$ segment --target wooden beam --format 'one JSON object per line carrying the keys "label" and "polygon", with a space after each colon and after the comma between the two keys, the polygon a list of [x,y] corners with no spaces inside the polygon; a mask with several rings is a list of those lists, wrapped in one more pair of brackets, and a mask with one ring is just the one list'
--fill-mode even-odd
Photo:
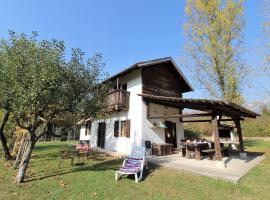
{"label": "wooden beam", "polygon": [[234,121],[237,131],[239,139],[240,151],[243,152],[244,152],[244,144],[242,134],[240,120],[239,119],[235,119]]}
{"label": "wooden beam", "polygon": [[147,117],[150,119],[154,119],[167,118],[188,118],[197,117],[212,116],[212,114],[210,113],[197,113],[193,114],[185,114],[169,115],[165,115],[151,116]]}
{"label": "wooden beam", "polygon": [[214,117],[213,115],[212,120],[213,136],[214,140],[215,152],[215,159],[218,160],[222,160],[221,150],[219,136],[218,121],[215,115]]}
{"label": "wooden beam", "polygon": [[[210,120],[207,119],[203,120],[205,119],[200,120],[200,119],[196,120],[185,120],[181,122],[184,123],[188,123],[203,122],[212,122],[212,120],[208,119]],[[229,118],[227,119],[222,119],[219,121],[223,122],[226,121],[224,122],[229,121],[234,121],[234,120]],[[244,118],[240,118],[239,120],[244,120]]]}
{"label": "wooden beam", "polygon": [[150,114],[150,106],[149,101],[146,101],[146,117],[149,118]]}
{"label": "wooden beam", "polygon": [[189,123],[202,122],[211,122],[211,120],[207,120],[209,119],[205,120],[185,120],[181,122],[184,123]]}

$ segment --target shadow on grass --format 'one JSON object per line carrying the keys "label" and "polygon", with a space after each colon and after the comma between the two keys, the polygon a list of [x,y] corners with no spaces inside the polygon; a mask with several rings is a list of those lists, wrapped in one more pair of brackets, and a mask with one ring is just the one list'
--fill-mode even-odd
{"label": "shadow on grass", "polygon": [[112,159],[114,160],[109,160],[98,163],[91,165],[87,165],[80,163],[76,163],[74,167],[73,168],[65,169],[53,170],[55,171],[48,172],[45,174],[41,176],[33,176],[24,181],[26,182],[30,182],[38,180],[42,180],[48,178],[57,176],[62,175],[84,171],[97,171],[114,170],[118,169],[119,165],[121,162],[121,160],[117,159]]}
{"label": "shadow on grass", "polygon": [[59,147],[63,144],[55,144],[50,143],[46,144],[36,145],[34,150],[39,151],[43,151],[55,149],[59,149]]}
{"label": "shadow on grass", "polygon": [[[86,165],[86,164],[82,162],[78,163],[75,164],[74,167],[66,169],[65,168],[52,171],[42,175],[43,176],[35,175],[30,178],[26,177],[28,178],[24,181],[27,182],[31,182],[45,179],[62,175],[79,172],[86,171],[105,171],[109,170],[114,172],[114,171],[118,170],[121,164],[122,164],[122,160],[120,159],[115,159],[111,160],[108,160],[104,161],[91,165]],[[156,165],[151,164],[148,169],[144,170],[144,173],[142,181],[148,176],[154,172],[156,170],[154,169],[160,168]],[[131,175],[127,177],[130,179],[134,179],[134,176]]]}
{"label": "shadow on grass", "polygon": [[[143,174],[143,176],[141,182],[145,180],[148,176],[152,176],[151,175],[156,169],[161,168],[157,165],[155,165],[151,163],[148,167],[148,169],[145,168]],[[127,175],[126,178],[131,179],[129,180],[134,180],[135,182],[135,175]],[[123,179],[124,178],[126,177],[125,176],[121,176],[119,180]]]}

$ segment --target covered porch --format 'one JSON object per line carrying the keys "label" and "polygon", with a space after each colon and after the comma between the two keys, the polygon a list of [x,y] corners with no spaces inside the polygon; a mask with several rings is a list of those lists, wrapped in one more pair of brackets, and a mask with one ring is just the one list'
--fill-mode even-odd
{"label": "covered porch", "polygon": [[[143,99],[146,103],[147,107],[147,119],[160,119],[165,120],[169,118],[173,118],[177,119],[182,123],[203,123],[207,122],[211,124],[213,132],[212,135],[212,139],[214,156],[214,160],[221,161],[223,160],[222,155],[223,146],[221,144],[219,130],[220,124],[223,122],[231,122],[235,127],[237,131],[240,157],[245,159],[248,156],[245,152],[244,144],[241,127],[241,121],[245,118],[255,118],[260,115],[236,104],[223,101],[202,99],[187,99],[174,97],[162,96],[158,96],[146,94],[139,94]],[[150,114],[149,107],[149,103],[153,103],[173,107],[179,109],[179,114],[167,115],[156,115]],[[201,111],[197,113],[183,114],[182,112],[183,108]],[[224,144],[224,142],[221,143]]]}

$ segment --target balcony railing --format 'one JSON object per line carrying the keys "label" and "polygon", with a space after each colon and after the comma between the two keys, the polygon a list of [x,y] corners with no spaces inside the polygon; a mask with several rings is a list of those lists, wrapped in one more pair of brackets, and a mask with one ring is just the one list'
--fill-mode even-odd
{"label": "balcony railing", "polygon": [[130,92],[123,90],[115,90],[111,92],[110,91],[107,95],[106,102],[106,110],[113,111],[128,110],[129,108],[129,104]]}

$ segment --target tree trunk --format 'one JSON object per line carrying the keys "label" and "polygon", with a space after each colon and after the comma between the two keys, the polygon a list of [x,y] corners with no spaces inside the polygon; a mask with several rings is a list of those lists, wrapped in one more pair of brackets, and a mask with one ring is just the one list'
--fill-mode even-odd
{"label": "tree trunk", "polygon": [[17,153],[16,158],[14,165],[14,169],[18,169],[16,168],[18,167],[21,160],[21,156],[22,157],[24,153],[26,148],[27,148],[29,140],[29,139],[27,140],[25,136],[25,134],[22,138],[22,139],[20,143],[19,149]]}
{"label": "tree trunk", "polygon": [[4,134],[4,128],[8,120],[10,112],[6,110],[4,110],[2,118],[0,124],[0,138],[2,146],[2,149],[5,155],[5,159],[7,160],[11,160],[12,158],[10,154],[9,149],[8,147],[6,138]]}
{"label": "tree trunk", "polygon": [[24,180],[26,173],[27,168],[30,160],[31,155],[35,145],[36,141],[31,139],[31,140],[28,145],[21,160],[18,172],[16,179],[16,183],[22,183]]}

